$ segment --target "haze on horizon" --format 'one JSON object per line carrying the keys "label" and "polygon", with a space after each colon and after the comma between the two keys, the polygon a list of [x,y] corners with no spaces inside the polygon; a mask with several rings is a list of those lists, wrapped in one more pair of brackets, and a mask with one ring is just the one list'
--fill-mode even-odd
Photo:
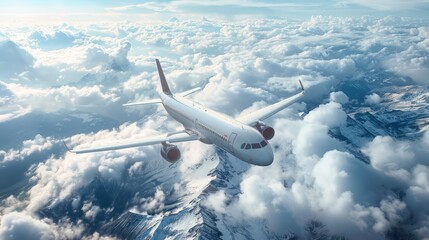
{"label": "haze on horizon", "polygon": [[368,16],[379,17],[392,16],[428,19],[429,0],[413,0],[409,1],[391,0],[374,1],[362,0],[337,0],[319,1],[311,0],[301,1],[295,0],[289,1],[267,0],[263,1],[241,0],[227,1],[219,0],[206,2],[193,0],[173,1],[168,0],[158,1],[139,1],[135,0],[117,1],[112,0],[104,1],[86,1],[82,0],[70,1],[63,0],[59,1],[15,0],[0,1],[0,18],[4,24],[8,22],[19,22],[24,23],[30,19],[35,23],[49,23],[49,21],[79,22],[104,21],[137,21],[150,22],[167,20],[172,17],[183,19],[194,19],[198,17],[232,19],[253,17],[268,18],[282,17],[304,19],[316,15],[325,15],[343,17],[351,17]]}

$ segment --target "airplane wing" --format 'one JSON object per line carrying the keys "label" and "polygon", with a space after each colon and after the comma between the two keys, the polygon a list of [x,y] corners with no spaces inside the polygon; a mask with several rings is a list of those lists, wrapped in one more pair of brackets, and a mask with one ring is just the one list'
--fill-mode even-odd
{"label": "airplane wing", "polygon": [[167,142],[171,143],[197,140],[200,138],[195,134],[189,134],[183,130],[183,131],[176,132],[153,136],[141,139],[119,143],[112,144],[104,146],[95,147],[87,148],[81,148],[69,150],[71,152],[79,154],[84,153],[98,152],[101,151],[115,150],[134,147],[144,146],[158,144],[163,142]]}
{"label": "airplane wing", "polygon": [[299,93],[295,95],[276,103],[263,108],[251,113],[237,118],[236,120],[250,126],[254,126],[255,125],[260,121],[262,121],[266,119],[280,111],[296,102],[301,98],[304,96],[305,92],[304,88],[301,82],[302,81],[299,81],[302,91]]}

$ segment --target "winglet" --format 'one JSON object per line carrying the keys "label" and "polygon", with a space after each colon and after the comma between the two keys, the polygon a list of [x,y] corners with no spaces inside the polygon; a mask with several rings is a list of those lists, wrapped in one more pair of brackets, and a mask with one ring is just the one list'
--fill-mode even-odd
{"label": "winglet", "polygon": [[300,79],[299,81],[300,85],[303,92],[305,91],[304,87]]}
{"label": "winglet", "polygon": [[62,141],[68,152],[72,152],[73,154],[73,152],[67,145],[64,140]]}
{"label": "winglet", "polygon": [[156,59],[157,68],[161,83],[162,90],[165,94],[169,95],[173,95],[172,94],[167,83],[166,79],[164,74],[160,63],[158,59]]}

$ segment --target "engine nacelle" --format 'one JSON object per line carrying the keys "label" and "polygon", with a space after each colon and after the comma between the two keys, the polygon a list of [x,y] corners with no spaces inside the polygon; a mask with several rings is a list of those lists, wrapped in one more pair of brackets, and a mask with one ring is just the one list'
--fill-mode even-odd
{"label": "engine nacelle", "polygon": [[176,162],[181,156],[181,153],[177,146],[175,145],[170,144],[166,143],[162,143],[162,147],[160,152],[162,157],[169,162],[172,163]]}
{"label": "engine nacelle", "polygon": [[275,129],[270,126],[268,126],[262,123],[257,123],[255,127],[262,135],[263,136],[265,140],[270,140],[274,137],[275,133]]}

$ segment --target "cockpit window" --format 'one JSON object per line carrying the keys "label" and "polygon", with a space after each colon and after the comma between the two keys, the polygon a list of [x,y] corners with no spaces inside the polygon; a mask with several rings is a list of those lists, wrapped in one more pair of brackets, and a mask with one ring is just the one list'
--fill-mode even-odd
{"label": "cockpit window", "polygon": [[252,149],[256,149],[261,148],[261,145],[258,143],[253,143],[252,145]]}
{"label": "cockpit window", "polygon": [[256,149],[263,148],[268,145],[268,142],[265,140],[264,140],[259,143],[254,143],[250,144],[248,143],[244,143],[241,145],[241,149]]}

